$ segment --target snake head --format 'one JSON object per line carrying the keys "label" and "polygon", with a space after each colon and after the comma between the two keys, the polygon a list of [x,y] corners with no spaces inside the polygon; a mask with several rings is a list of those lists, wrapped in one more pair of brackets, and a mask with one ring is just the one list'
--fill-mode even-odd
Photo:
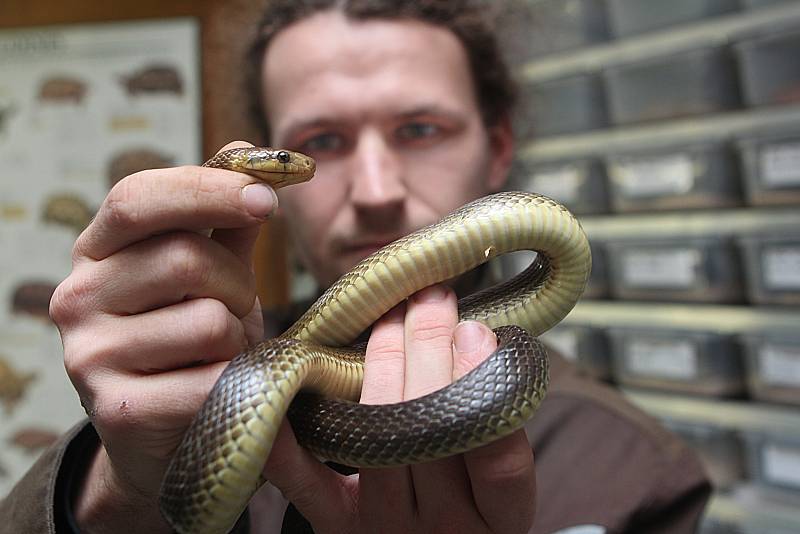
{"label": "snake head", "polygon": [[221,152],[206,162],[203,166],[231,170],[245,173],[265,182],[275,189],[307,181],[313,177],[316,167],[315,161],[310,157],[298,152],[282,149],[277,149],[265,147],[246,147],[232,149]]}

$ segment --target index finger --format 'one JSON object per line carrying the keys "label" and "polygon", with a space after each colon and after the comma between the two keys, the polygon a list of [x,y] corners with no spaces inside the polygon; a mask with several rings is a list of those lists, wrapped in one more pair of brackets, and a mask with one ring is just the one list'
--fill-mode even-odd
{"label": "index finger", "polygon": [[245,174],[227,170],[194,166],[143,171],[127,177],[116,184],[104,201],[93,220],[76,241],[73,259],[77,262],[84,258],[95,260],[102,259],[131,244],[151,236],[173,230],[203,231],[212,228],[234,228],[255,226],[262,223],[277,204],[274,192],[270,187]]}

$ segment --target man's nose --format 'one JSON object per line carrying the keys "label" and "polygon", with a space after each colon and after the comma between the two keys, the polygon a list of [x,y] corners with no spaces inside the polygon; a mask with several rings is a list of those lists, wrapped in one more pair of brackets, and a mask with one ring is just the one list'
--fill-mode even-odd
{"label": "man's nose", "polygon": [[402,174],[402,163],[396,152],[379,131],[369,129],[362,132],[356,145],[351,172],[352,180],[351,200],[356,207],[367,208],[376,208],[400,204],[406,196],[406,188]]}

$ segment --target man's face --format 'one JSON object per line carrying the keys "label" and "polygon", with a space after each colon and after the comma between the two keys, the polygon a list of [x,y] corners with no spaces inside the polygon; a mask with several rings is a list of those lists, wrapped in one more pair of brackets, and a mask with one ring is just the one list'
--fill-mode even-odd
{"label": "man's face", "polygon": [[323,287],[331,284],[358,261],[393,240],[433,222],[467,202],[500,188],[505,180],[511,156],[511,133],[506,122],[488,132],[482,121],[465,51],[455,36],[445,29],[415,21],[350,21],[337,12],[323,12],[298,22],[276,35],[265,56],[263,70],[266,107],[272,129],[273,146],[301,151],[317,159],[317,173],[311,182],[280,190],[279,195],[302,259]]}

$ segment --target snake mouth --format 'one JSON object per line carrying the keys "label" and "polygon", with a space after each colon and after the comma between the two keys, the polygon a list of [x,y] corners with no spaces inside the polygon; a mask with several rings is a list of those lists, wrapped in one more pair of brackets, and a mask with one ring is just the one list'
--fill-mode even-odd
{"label": "snake mouth", "polygon": [[310,172],[302,169],[294,171],[274,170],[248,169],[247,173],[268,184],[275,189],[305,182],[311,179],[314,174],[313,170]]}

